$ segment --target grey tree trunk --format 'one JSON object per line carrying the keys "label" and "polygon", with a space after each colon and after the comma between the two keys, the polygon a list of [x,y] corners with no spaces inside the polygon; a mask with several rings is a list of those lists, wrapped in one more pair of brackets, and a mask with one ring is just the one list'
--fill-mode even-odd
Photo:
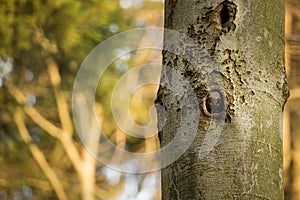
{"label": "grey tree trunk", "polygon": [[[199,105],[199,118],[194,120],[198,123],[198,129],[195,137],[189,149],[178,159],[168,166],[162,169],[162,200],[213,199],[268,199],[272,200],[283,199],[282,150],[281,132],[282,110],[288,94],[285,78],[284,61],[284,0],[263,0],[231,1],[209,0],[165,0],[165,27],[182,33],[193,39],[199,46],[194,48],[183,39],[175,39],[168,35],[164,39],[164,49],[173,48],[174,52],[164,50],[161,84],[156,102],[164,107],[166,114],[158,113],[161,147],[170,143],[178,131],[184,116],[182,106],[178,101],[178,97],[165,85],[174,85],[174,76],[169,69],[174,69],[188,81],[196,95]],[[178,88],[180,94],[184,93],[184,88]],[[161,115],[168,116],[164,120]]]}

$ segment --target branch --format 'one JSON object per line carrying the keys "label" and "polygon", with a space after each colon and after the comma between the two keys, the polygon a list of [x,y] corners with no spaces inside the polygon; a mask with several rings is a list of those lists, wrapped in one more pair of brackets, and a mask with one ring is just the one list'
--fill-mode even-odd
{"label": "branch", "polygon": [[72,138],[70,134],[68,134],[59,128],[58,128],[42,116],[34,107],[30,106],[25,106],[24,109],[25,113],[38,125],[52,136],[58,139],[61,143],[75,169],[79,174],[81,173],[81,169],[82,159],[79,153],[72,140]]}
{"label": "branch", "polygon": [[[81,172],[81,164],[82,160],[80,155],[72,140],[71,134],[67,134],[61,129],[54,125],[39,113],[34,107],[30,106],[24,106],[24,110],[25,112],[36,124],[50,135],[59,140],[62,144],[64,149],[78,174],[82,173]],[[25,104],[26,100],[24,99],[26,99],[23,93],[16,87],[13,84],[7,83],[8,90],[13,97],[21,104]]]}
{"label": "branch", "polygon": [[[58,138],[60,133],[62,130],[57,127],[50,122],[39,113],[34,107],[30,106],[24,106],[24,110],[27,115],[45,131],[49,133],[52,136],[56,138]],[[6,85],[8,89],[8,92],[16,99],[19,104],[24,105],[26,102],[26,98],[24,94],[16,87],[12,84],[8,82],[7,81]]]}
{"label": "branch", "polygon": [[34,188],[36,188],[40,190],[51,191],[53,190],[51,186],[48,181],[44,180],[41,180],[33,178],[26,178],[26,183],[30,186]]}
{"label": "branch", "polygon": [[59,128],[54,125],[41,115],[34,107],[30,106],[25,106],[24,109],[25,113],[38,125],[45,131],[49,133],[52,136],[59,139],[63,133],[62,133],[63,131]]}
{"label": "branch", "polygon": [[57,196],[60,200],[66,200],[68,199],[65,193],[61,183],[56,174],[50,166],[47,161],[44,154],[43,153],[38,147],[38,146],[32,143],[31,137],[26,127],[22,114],[20,110],[17,110],[14,114],[14,119],[19,131],[20,135],[22,139],[29,147],[29,149],[33,157],[45,175],[48,179],[54,190]]}
{"label": "branch", "polygon": [[61,78],[58,71],[58,68],[55,62],[51,59],[49,62],[48,67],[48,71],[53,89],[54,91],[56,101],[58,108],[58,113],[62,126],[62,128],[66,133],[71,134],[73,133],[73,128],[70,115],[69,114],[68,105],[66,100],[62,92],[59,91],[59,87],[61,80]]}
{"label": "branch", "polygon": [[22,92],[11,83],[8,80],[6,83],[5,81],[5,85],[8,89],[8,92],[14,97],[19,104],[24,105],[26,102],[26,98]]}
{"label": "branch", "polygon": [[72,141],[72,137],[66,134],[62,134],[62,138],[61,136],[59,139],[70,160],[78,175],[80,175],[82,172],[82,165],[83,161],[74,143],[74,141]]}

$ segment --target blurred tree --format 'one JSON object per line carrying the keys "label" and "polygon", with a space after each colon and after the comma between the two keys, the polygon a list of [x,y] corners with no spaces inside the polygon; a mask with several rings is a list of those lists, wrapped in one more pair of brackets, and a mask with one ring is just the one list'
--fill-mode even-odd
{"label": "blurred tree", "polygon": [[300,31],[300,12],[299,1],[292,0],[288,0],[286,3],[286,25],[285,40],[286,44],[285,59],[287,78],[290,90],[290,95],[289,99],[285,108],[284,127],[284,134],[283,138],[284,144],[283,148],[284,152],[284,177],[285,195],[285,199],[290,200],[295,200],[300,199],[300,161],[299,157],[300,153],[300,136],[299,115],[300,117],[299,108],[300,103],[299,99],[300,95],[299,85],[300,87],[299,76],[300,72],[299,67],[300,61],[299,57]]}

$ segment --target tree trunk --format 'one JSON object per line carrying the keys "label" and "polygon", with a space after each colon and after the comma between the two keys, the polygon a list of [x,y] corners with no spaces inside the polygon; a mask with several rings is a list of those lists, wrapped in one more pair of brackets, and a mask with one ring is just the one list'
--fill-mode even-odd
{"label": "tree trunk", "polygon": [[[162,78],[157,100],[165,110],[167,114],[158,113],[161,147],[172,141],[184,119],[182,104],[178,103],[178,98],[182,99],[184,95],[177,97],[168,87],[176,84],[170,69],[174,70],[188,81],[193,90],[198,101],[199,109],[197,123],[198,130],[190,147],[181,157],[168,166],[162,169],[162,200],[185,199],[283,199],[281,121],[282,123],[282,111],[288,92],[285,79],[284,62],[284,1],[260,0],[237,1],[203,0],[165,0],[165,27],[182,33],[193,39],[199,46],[194,48],[183,39],[175,39],[165,35],[164,44]],[[172,52],[165,50],[171,47],[175,50]],[[168,116],[164,120],[161,115]]]}

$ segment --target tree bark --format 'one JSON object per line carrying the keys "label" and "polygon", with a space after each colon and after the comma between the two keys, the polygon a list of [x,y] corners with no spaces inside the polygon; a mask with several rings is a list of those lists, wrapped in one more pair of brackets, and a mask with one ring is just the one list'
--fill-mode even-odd
{"label": "tree bark", "polygon": [[[175,41],[170,37],[164,37],[164,47],[171,46],[186,52],[184,57],[173,52],[163,51],[163,65],[161,82],[171,81],[172,77],[168,72],[171,67],[188,80],[196,95],[199,103],[199,121],[197,134],[188,150],[177,160],[168,166],[162,169],[162,200],[190,199],[283,199],[281,121],[282,123],[282,110],[288,94],[285,77],[284,62],[284,1],[260,0],[237,1],[203,0],[165,0],[165,27],[182,33],[193,39],[202,49],[191,48],[183,41]],[[161,85],[156,102],[161,104],[165,109],[167,118],[159,133],[162,147],[171,142],[180,124],[182,114],[178,104],[169,102],[176,102],[176,96],[167,88]],[[210,61],[203,55],[203,51],[207,52]],[[163,120],[158,113],[159,124]],[[189,63],[185,57],[189,57]]]}

